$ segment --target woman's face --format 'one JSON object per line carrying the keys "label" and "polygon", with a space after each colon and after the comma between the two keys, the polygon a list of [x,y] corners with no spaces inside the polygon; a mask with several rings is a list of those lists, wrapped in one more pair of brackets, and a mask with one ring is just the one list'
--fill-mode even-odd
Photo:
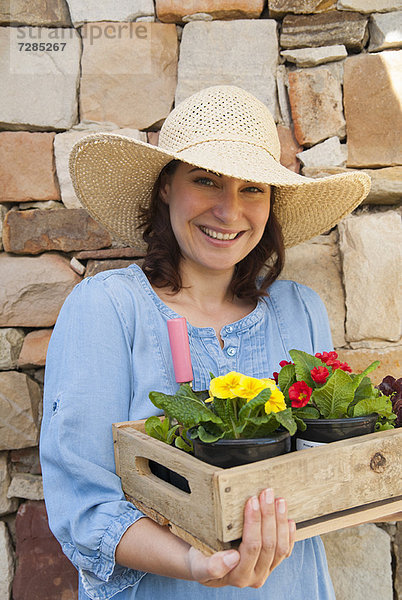
{"label": "woman's face", "polygon": [[266,184],[258,184],[218,174],[180,162],[173,175],[167,176],[162,182],[160,193],[163,201],[168,204],[172,228],[187,266],[191,265],[214,271],[232,271],[236,263],[240,262],[260,242],[270,211],[270,186]]}

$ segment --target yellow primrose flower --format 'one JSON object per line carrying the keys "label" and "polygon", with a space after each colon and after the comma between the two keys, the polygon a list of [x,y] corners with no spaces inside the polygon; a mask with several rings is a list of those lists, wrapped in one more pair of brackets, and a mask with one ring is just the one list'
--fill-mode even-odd
{"label": "yellow primrose flower", "polygon": [[206,400],[205,398],[205,403],[208,403],[213,402],[214,398],[214,397],[210,395]]}
{"label": "yellow primrose flower", "polygon": [[286,405],[283,393],[277,388],[272,390],[270,387],[271,391],[271,395],[269,399],[265,404],[265,411],[268,415],[272,412],[276,413],[282,411],[286,409]]}
{"label": "yellow primrose flower", "polygon": [[257,396],[261,391],[267,387],[263,381],[259,379],[253,377],[242,375],[240,378],[238,389],[236,389],[237,395],[242,398],[245,398],[249,401]]}
{"label": "yellow primrose flower", "polygon": [[242,376],[240,373],[234,372],[230,372],[223,376],[216,377],[211,380],[209,389],[210,395],[223,399],[234,398],[238,395],[236,391],[238,389],[239,381]]}

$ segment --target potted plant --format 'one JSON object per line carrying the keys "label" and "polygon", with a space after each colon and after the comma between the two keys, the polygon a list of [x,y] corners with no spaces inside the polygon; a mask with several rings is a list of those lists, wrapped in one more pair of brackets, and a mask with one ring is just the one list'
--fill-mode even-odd
{"label": "potted plant", "polygon": [[367,375],[379,366],[379,361],[375,361],[359,374],[353,374],[348,363],[341,363],[336,352],[317,353],[315,356],[298,350],[291,350],[290,355],[293,362],[282,361],[280,373],[274,373],[274,377],[283,393],[287,406],[292,408],[293,415],[301,431],[306,426],[303,433],[296,436],[296,450],[381,430],[393,428],[396,416],[393,412],[391,400],[372,384]]}
{"label": "potted plant", "polygon": [[147,419],[145,429],[149,435],[187,451],[193,452],[195,456],[211,464],[222,467],[229,467],[264,459],[290,451],[290,436],[296,432],[297,426],[290,407],[286,406],[284,396],[272,379],[259,379],[234,372],[230,372],[223,376],[215,377],[211,374],[210,390],[198,392],[194,391],[189,384],[182,384],[174,395],[169,395],[159,392],[151,392],[149,396],[154,405],[164,411],[165,419],[154,416]]}

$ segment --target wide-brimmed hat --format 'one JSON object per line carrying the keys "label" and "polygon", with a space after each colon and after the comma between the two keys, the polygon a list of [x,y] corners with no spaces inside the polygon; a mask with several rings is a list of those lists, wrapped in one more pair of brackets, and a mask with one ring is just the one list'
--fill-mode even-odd
{"label": "wide-brimmed hat", "polygon": [[361,172],[349,172],[317,179],[313,179],[298,175],[280,164],[280,144],[274,120],[266,106],[251,94],[239,87],[222,85],[206,88],[184,100],[167,117],[160,132],[158,147],[153,145],[116,134],[104,133],[91,134],[83,138],[73,147],[70,157],[70,173],[77,196],[92,217],[123,241],[133,246],[143,242],[139,228],[139,209],[149,204],[154,183],[165,165],[175,159],[224,175],[257,183],[269,184],[275,187],[274,211],[282,228],[286,247],[296,245],[330,229],[362,202],[370,190],[370,176]]}

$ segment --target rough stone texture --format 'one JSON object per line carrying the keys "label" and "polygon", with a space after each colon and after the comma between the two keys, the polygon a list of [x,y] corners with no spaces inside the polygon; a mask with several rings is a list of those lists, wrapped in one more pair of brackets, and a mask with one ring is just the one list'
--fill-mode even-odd
{"label": "rough stone texture", "polygon": [[13,600],[37,599],[46,600],[78,600],[78,581],[77,572],[62,552],[59,544],[49,530],[44,502],[28,501],[20,506],[16,520],[16,535],[17,539],[16,550],[18,561],[13,587]]}
{"label": "rough stone texture", "polygon": [[20,25],[56,27],[67,27],[71,26],[71,22],[67,5],[65,0],[9,0],[2,3],[0,7],[0,24]]}
{"label": "rough stone texture", "polygon": [[280,278],[294,280],[310,287],[318,293],[326,306],[330,321],[334,347],[345,345],[344,323],[345,315],[345,304],[344,293],[341,278],[341,271],[335,232],[330,234],[318,236],[311,241],[301,244],[296,247],[287,249],[285,267],[281,274]]}
{"label": "rough stone texture", "polygon": [[176,104],[192,94],[208,86],[224,84],[235,85],[245,89],[253,94],[267,106],[277,120],[278,116],[276,93],[276,71],[278,58],[277,27],[275,20],[256,20],[216,21],[208,23],[191,22],[184,27],[181,45],[178,72],[178,83],[176,91]]}
{"label": "rough stone texture", "polygon": [[401,0],[338,0],[337,5],[337,9],[340,10],[356,11],[362,13],[369,13],[386,12],[398,10],[402,9],[402,4]]}
{"label": "rough stone texture", "polygon": [[342,94],[341,85],[327,69],[318,68],[295,71],[289,73],[289,96],[294,125],[295,136],[300,145],[311,146],[332,136],[345,137],[345,121],[342,109]]}
{"label": "rough stone texture", "polygon": [[120,0],[117,2],[114,0],[86,0],[85,3],[80,0],[67,0],[72,20],[75,26],[78,26],[85,22],[110,21],[133,21],[138,18],[155,15],[153,0]]}
{"label": "rough stone texture", "polygon": [[348,528],[327,534],[322,536],[327,554],[329,569],[334,586],[337,600],[393,600],[390,538],[388,534],[374,524],[365,524],[358,527]]}
{"label": "rough stone texture", "polygon": [[[9,474],[7,457],[9,452],[0,452],[0,516],[2,516],[13,512],[17,509],[18,505],[18,500],[14,498],[9,498],[7,495],[11,479]],[[0,592],[0,598],[4,598],[3,597]],[[1,580],[1,570],[0,572],[0,582]]]}
{"label": "rough stone texture", "polygon": [[346,218],[338,226],[340,237],[340,248],[342,257],[347,309],[346,322],[346,341],[357,342],[364,340],[376,340],[398,341],[401,334],[402,311],[400,290],[402,269],[402,251],[400,242],[402,231],[401,218],[394,210],[373,214],[368,213],[357,216],[353,215]]}
{"label": "rough stone texture", "polygon": [[[70,28],[44,28],[0,27],[0,79],[2,83],[0,90],[0,126],[9,129],[69,129],[77,120],[77,91],[79,83],[80,67],[81,41],[77,32]],[[20,51],[17,43],[35,43],[65,43],[64,50],[41,52]]]}
{"label": "rough stone texture", "polygon": [[280,44],[282,48],[302,48],[337,45],[338,44],[344,44],[348,49],[355,50],[362,50],[368,38],[367,17],[354,13],[333,11],[327,13],[305,16],[288,15],[283,19],[281,36],[280,37]]}
{"label": "rough stone texture", "polygon": [[[158,23],[96,23],[83,25],[83,52],[81,64],[82,70],[80,99],[81,117],[95,121],[111,121],[122,127],[130,127],[138,129],[148,128],[166,118],[172,108],[177,74],[178,46],[176,29],[174,25]],[[107,37],[107,32],[115,31],[120,27],[124,27],[117,39]],[[95,33],[100,36],[91,41]]]}
{"label": "rough stone texture", "polygon": [[140,264],[144,261],[132,260],[117,259],[113,260],[88,260],[87,267],[85,275],[87,277],[93,276],[98,273],[106,270],[124,268],[134,263]]}
{"label": "rough stone texture", "polygon": [[5,523],[0,520],[0,598],[3,600],[9,600],[11,592],[12,584],[14,573],[14,553],[12,549],[10,537]]}
{"label": "rough stone texture", "polygon": [[269,0],[268,6],[269,10],[269,15],[273,17],[279,17],[287,13],[301,14],[305,14],[325,12],[329,10],[333,10],[336,6],[336,0]]}
{"label": "rough stone texture", "polygon": [[44,500],[43,491],[42,476],[28,473],[16,473],[12,477],[8,492],[8,498],[21,498],[29,500]]}
{"label": "rough stone texture", "polygon": [[396,594],[396,600],[402,600],[402,522],[396,523],[396,532],[394,542],[394,550],[396,563],[395,566],[395,571],[394,586]]}
{"label": "rough stone texture", "polygon": [[297,157],[297,153],[301,151],[302,147],[298,143],[291,128],[278,124],[277,129],[281,147],[280,163],[287,168],[297,173],[300,171],[300,162]]}
{"label": "rough stone texture", "polygon": [[402,46],[402,11],[383,14],[375,14],[371,15],[369,25],[370,38],[369,49],[370,52],[382,50],[396,47],[398,48]]}
{"label": "rough stone texture", "polygon": [[264,6],[264,0],[193,0],[185,2],[181,0],[156,0],[156,10],[157,16],[162,22],[173,23],[179,23],[183,22],[183,17],[203,13],[214,19],[224,19],[228,20],[235,19],[256,19],[260,16]]}
{"label": "rough stone texture", "polygon": [[346,59],[345,63],[344,84],[344,98],[348,145],[348,166],[357,167],[376,167],[397,165],[402,164],[402,125],[400,101],[402,94],[402,51],[388,51],[375,54],[364,54]]}
{"label": "rough stone texture", "polygon": [[88,259],[102,259],[125,258],[134,258],[144,256],[144,252],[142,248],[126,247],[128,248],[115,248],[99,250],[89,251],[82,251],[75,254],[75,258],[83,260]]}
{"label": "rough stone texture", "polygon": [[0,132],[0,202],[22,202],[34,200],[54,200],[61,197],[55,176],[55,168],[53,154],[53,147],[54,133],[13,132]]}
{"label": "rough stone texture", "polygon": [[65,208],[62,202],[50,200],[47,201],[31,202],[22,203],[18,205],[18,210],[26,210],[31,209],[48,210],[61,209]]}
{"label": "rough stone texture", "polygon": [[322,165],[327,166],[346,166],[347,152],[346,144],[341,144],[338,137],[335,136],[330,138],[319,144],[307,150],[298,153],[297,156],[304,166],[311,167],[317,167]]}
{"label": "rough stone texture", "polygon": [[80,275],[84,275],[85,274],[86,266],[81,263],[74,257],[70,260],[70,266],[76,273]]}
{"label": "rough stone texture", "polygon": [[315,48],[301,48],[289,50],[285,50],[281,52],[281,56],[289,62],[294,63],[299,67],[310,67],[346,58],[348,54],[344,45],[335,45],[333,46],[327,46]]}
{"label": "rough stone texture", "polygon": [[0,450],[24,448],[32,446],[38,443],[41,394],[39,385],[27,376],[27,375],[13,371],[0,373],[0,387],[1,391],[0,400]]}
{"label": "rough stone texture", "polygon": [[46,361],[46,355],[48,346],[52,332],[52,329],[43,329],[29,332],[25,337],[21,352],[18,359],[18,368],[29,368],[33,367],[44,366]]}
{"label": "rough stone texture", "polygon": [[[390,167],[379,169],[362,169],[362,171],[370,175],[371,179],[371,188],[369,194],[362,204],[387,205],[398,204],[402,202],[402,166],[396,167]],[[354,170],[338,167],[304,167],[301,172],[308,177],[322,177]]]}
{"label": "rough stone texture", "polygon": [[23,330],[14,328],[0,328],[0,370],[9,370],[13,369],[17,366],[17,362],[24,340],[24,334]]}
{"label": "rough stone texture", "polygon": [[75,194],[69,172],[68,162],[70,153],[74,144],[84,137],[90,134],[99,131],[106,131],[111,133],[115,133],[143,141],[146,141],[146,134],[137,130],[129,129],[117,129],[115,125],[111,126],[107,124],[97,125],[82,124],[67,132],[56,134],[54,142],[54,148],[57,176],[61,191],[61,197],[64,205],[68,208],[82,208],[81,204]]}
{"label": "rough stone texture", "polygon": [[1,205],[0,206],[0,251],[3,250],[2,236],[3,222],[5,217],[7,213],[7,209],[5,206]]}
{"label": "rough stone texture", "polygon": [[64,252],[97,249],[110,246],[112,241],[110,234],[90,216],[84,209],[80,209],[43,211],[39,210],[15,211],[9,211],[3,224],[3,243],[5,251],[17,254],[38,254],[45,251],[56,250]]}
{"label": "rough stone texture", "polygon": [[13,473],[31,473],[35,475],[41,475],[41,468],[39,456],[39,449],[36,445],[35,447],[12,450],[10,453],[10,459]]}
{"label": "rough stone texture", "polygon": [[2,253],[0,257],[0,279],[2,283],[0,290],[0,327],[14,326],[37,327],[49,327],[54,325],[63,302],[72,289],[81,279],[81,278],[70,269],[68,260],[56,254],[43,254],[37,257],[17,257]]}
{"label": "rough stone texture", "polygon": [[370,364],[376,360],[380,360],[380,365],[376,370],[369,374],[369,376],[374,384],[379,384],[386,375],[391,375],[396,378],[400,377],[402,364],[402,345],[380,349],[355,349],[357,350],[341,349],[337,351],[342,362],[347,361],[352,368],[353,372],[360,373]]}
{"label": "rough stone texture", "polygon": [[288,82],[287,71],[285,65],[278,65],[277,72],[277,90],[279,109],[280,117],[280,121],[285,127],[290,127],[292,122],[291,115],[290,107],[287,89]]}

